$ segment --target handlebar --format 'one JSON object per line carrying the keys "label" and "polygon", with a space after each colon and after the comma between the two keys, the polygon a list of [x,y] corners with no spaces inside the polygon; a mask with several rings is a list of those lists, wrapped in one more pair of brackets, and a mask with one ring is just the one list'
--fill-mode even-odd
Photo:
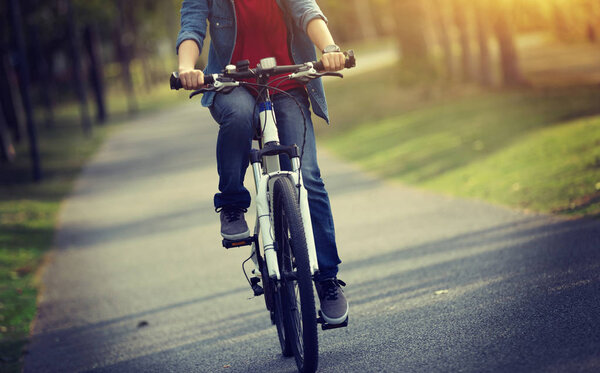
{"label": "handlebar", "polygon": [[[264,68],[259,65],[253,69],[245,69],[241,71],[228,71],[221,74],[208,74],[204,76],[204,85],[214,85],[216,78],[220,82],[234,82],[242,79],[255,78],[266,73],[270,76],[284,74],[293,74],[302,71],[307,71],[311,68],[314,68],[318,74],[310,78],[315,78],[328,73],[322,73],[324,69],[322,61],[315,61],[315,62],[293,65],[286,65]],[[346,60],[344,66],[346,68],[351,68],[356,66],[355,56],[353,50],[345,51]],[[172,90],[179,90],[183,87],[177,73],[173,72],[170,78],[170,86]],[[333,73],[332,75],[342,76],[341,74]]]}

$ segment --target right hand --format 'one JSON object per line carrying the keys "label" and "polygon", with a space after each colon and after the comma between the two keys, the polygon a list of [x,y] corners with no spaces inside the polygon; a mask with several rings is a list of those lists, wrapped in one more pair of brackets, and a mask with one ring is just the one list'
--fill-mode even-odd
{"label": "right hand", "polygon": [[179,78],[184,89],[189,90],[195,90],[201,88],[204,84],[204,75],[202,70],[192,69],[185,69],[179,68]]}

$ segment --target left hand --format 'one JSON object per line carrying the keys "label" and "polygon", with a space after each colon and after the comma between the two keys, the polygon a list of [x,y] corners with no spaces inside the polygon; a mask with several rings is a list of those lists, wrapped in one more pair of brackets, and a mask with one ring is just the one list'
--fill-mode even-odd
{"label": "left hand", "polygon": [[343,69],[345,64],[345,55],[341,52],[329,52],[331,53],[326,53],[322,55],[321,60],[326,71],[338,71]]}

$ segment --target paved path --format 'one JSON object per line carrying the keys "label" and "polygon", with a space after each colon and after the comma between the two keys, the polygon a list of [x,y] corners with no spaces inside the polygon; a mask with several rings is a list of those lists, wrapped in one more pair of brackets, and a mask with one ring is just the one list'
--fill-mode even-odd
{"label": "paved path", "polygon": [[[528,215],[482,203],[448,198],[375,179],[322,151],[322,169],[331,195],[343,264],[340,277],[348,283],[347,294],[351,303],[350,328],[320,332],[320,372],[555,372],[600,370],[600,221],[567,221],[545,216]],[[198,102],[189,102],[176,111],[166,111],[135,121],[115,133],[86,168],[62,210],[55,249],[45,269],[39,312],[25,366],[25,372],[295,372],[294,360],[280,357],[275,328],[271,326],[261,298],[251,298],[240,267],[248,248],[228,252],[220,247],[218,219],[210,204],[217,183],[213,158],[216,128]]]}

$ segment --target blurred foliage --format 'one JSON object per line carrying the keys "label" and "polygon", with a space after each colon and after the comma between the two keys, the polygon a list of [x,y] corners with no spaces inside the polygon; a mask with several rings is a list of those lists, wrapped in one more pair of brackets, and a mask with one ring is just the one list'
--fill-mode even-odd
{"label": "blurred foliage", "polygon": [[[353,42],[388,37],[396,37],[401,50],[409,57],[413,51],[430,56],[435,56],[443,39],[439,32],[445,32],[455,54],[462,48],[456,44],[460,32],[468,33],[474,42],[477,31],[475,6],[487,7],[485,14],[487,24],[491,25],[498,16],[507,17],[515,32],[547,31],[552,33],[560,41],[597,41],[600,37],[600,3],[596,0],[479,0],[461,1],[458,7],[447,6],[457,0],[351,0],[343,2],[335,0],[317,0],[328,18],[330,27],[338,43],[349,45]],[[128,51],[132,62],[142,63],[145,71],[136,78],[144,82],[136,86],[145,88],[160,82],[160,74],[173,70],[175,63],[174,44],[179,27],[179,9],[183,0],[20,0],[27,41],[38,39],[56,82],[63,83],[71,76],[67,41],[67,10],[69,1],[72,5],[78,33],[90,24],[97,30],[100,40],[102,58],[108,70],[111,63],[120,63],[119,42]],[[11,45],[8,17],[7,2],[0,2],[0,45]],[[435,30],[437,20],[440,15],[447,26],[443,31]],[[421,69],[432,62],[426,57],[423,63],[418,62],[410,64]],[[118,81],[123,73],[118,67],[112,74]],[[473,50],[471,58],[475,61],[470,65],[477,66],[477,50]],[[54,87],[60,91],[71,92],[62,83]],[[465,25],[456,24],[456,19],[465,19]],[[37,32],[32,34],[31,25],[35,25]],[[464,17],[456,17],[456,12],[460,12]],[[443,72],[439,77],[451,75]]]}

